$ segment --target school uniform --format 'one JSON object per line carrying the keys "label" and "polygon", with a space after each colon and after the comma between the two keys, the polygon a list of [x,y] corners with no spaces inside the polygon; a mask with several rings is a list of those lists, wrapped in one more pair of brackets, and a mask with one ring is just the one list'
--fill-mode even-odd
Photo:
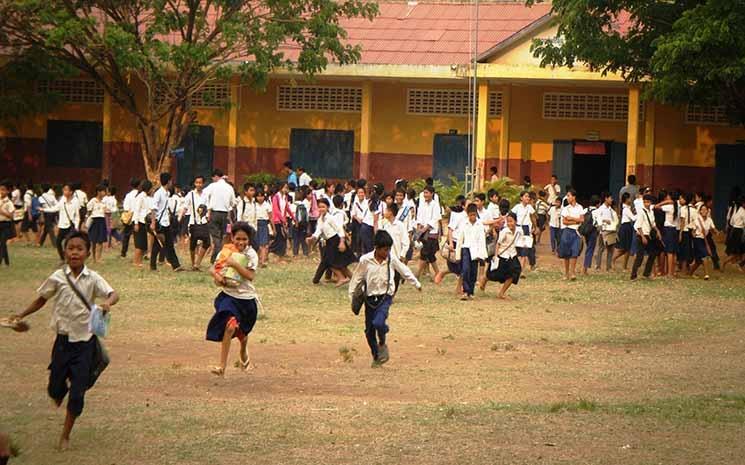
{"label": "school uniform", "polygon": [[474,293],[476,280],[478,272],[479,263],[488,258],[486,247],[486,236],[483,224],[479,221],[472,223],[466,219],[464,224],[460,227],[456,237],[456,260],[461,261],[461,273],[463,292],[471,297]]}
{"label": "school uniform", "polygon": [[699,216],[698,216],[692,226],[692,243],[693,259],[699,263],[703,261],[706,257],[710,256],[707,247],[706,239],[707,239],[715,228],[712,218],[708,216],[705,220]]}
{"label": "school uniform", "polygon": [[56,245],[55,224],[56,226],[59,209],[55,192],[51,189],[50,189],[39,197],[39,201],[44,221],[43,229],[39,241],[39,246],[43,245],[48,236],[50,240],[50,243],[54,246]]}
{"label": "school uniform", "polygon": [[354,256],[351,250],[347,247],[343,253],[339,249],[341,241],[345,240],[345,233],[343,221],[336,215],[328,213],[323,218],[319,218],[313,235],[314,239],[325,242],[324,252],[322,255],[322,261],[326,268],[344,269],[354,261]]}
{"label": "school uniform", "polygon": [[[156,192],[153,197],[153,214],[155,215],[156,229],[156,236],[150,256],[150,270],[156,270],[157,266],[158,256],[163,248],[165,251],[165,258],[170,264],[174,271],[180,268],[180,263],[174,248],[173,236],[170,231],[171,220],[171,216],[168,209],[169,203],[169,193],[162,185]],[[161,235],[164,240],[162,244],[158,235]]]}
{"label": "school uniform", "polygon": [[[454,249],[453,251],[457,250],[458,244],[458,238],[465,223],[468,222],[468,217],[466,212],[464,211],[457,212],[451,211],[449,219],[448,228],[450,232]],[[457,259],[454,261],[447,260],[448,271],[461,276],[462,263]]]}
{"label": "school uniform", "polygon": [[[258,307],[257,302],[258,294],[252,281],[242,278],[237,287],[223,287],[214,300],[215,312],[208,324],[206,334],[206,340],[221,343],[223,338],[226,327],[230,326],[236,329],[233,337],[242,341],[250,334],[257,320],[258,314]],[[243,252],[247,259],[245,268],[256,271],[258,267],[258,255],[249,245]]]}
{"label": "school uniform", "polygon": [[733,208],[729,220],[729,232],[726,241],[726,246],[725,253],[730,256],[737,255],[741,255],[745,253],[745,237],[743,237],[745,229],[745,208],[738,206]]}
{"label": "school uniform", "polygon": [[256,238],[255,240],[257,247],[262,247],[268,245],[270,241],[270,230],[269,225],[271,218],[271,214],[272,210],[271,203],[265,200],[263,203],[256,203]]}
{"label": "school uniform", "polygon": [[583,265],[585,269],[590,268],[592,264],[592,260],[598,240],[599,235],[598,208],[591,206],[584,210],[584,215],[591,215],[592,219],[593,229],[588,235],[584,237],[586,246],[585,249],[584,260]]}
{"label": "school uniform", "polygon": [[54,299],[50,326],[56,333],[51,358],[48,389],[49,396],[59,403],[68,395],[67,411],[77,418],[83,411],[85,394],[95,380],[91,379],[91,370],[97,345],[96,336],[89,331],[90,312],[86,304],[82,302],[68,282],[68,278],[71,280],[89,304],[93,304],[97,298],[102,299],[107,298],[113,291],[108,282],[97,273],[84,266],[79,275],[75,277],[68,265],[50,275],[37,290],[38,295],[48,301]]}
{"label": "school uniform", "polygon": [[653,267],[655,259],[660,250],[659,240],[656,236],[656,221],[652,212],[642,207],[640,210],[637,210],[637,217],[634,228],[638,236],[640,230],[642,235],[647,238],[647,243],[645,246],[640,239],[640,243],[643,249],[640,249],[636,255],[632,268],[631,279],[636,279],[638,275],[638,270],[644,260],[645,253],[647,255],[647,259],[644,270],[644,277],[650,277]]}
{"label": "school uniform", "polygon": [[[634,224],[636,220],[636,216],[631,207],[627,205],[622,205],[621,222],[618,233],[618,241],[615,248],[625,251],[632,251],[632,246],[633,236],[635,235],[634,228]],[[631,253],[632,256],[635,253]]]}
{"label": "school uniform", "polygon": [[112,195],[106,195],[102,200],[106,206],[105,218],[107,237],[107,241],[110,243],[112,237],[118,240],[121,240],[121,236],[117,230],[113,226],[113,221],[112,217],[113,213],[118,212],[118,208],[117,201],[116,197]]}
{"label": "school uniform", "polygon": [[88,235],[92,244],[102,244],[106,242],[108,238],[107,235],[105,214],[107,207],[105,203],[97,198],[95,197],[87,203],[87,210],[89,217],[91,220],[90,225],[88,228]]}
{"label": "school uniform", "polygon": [[[258,205],[255,199],[249,199],[244,196],[242,196],[238,199],[236,209],[237,209],[236,216],[237,221],[244,222],[251,226],[255,232],[258,226],[257,221],[257,215]],[[254,232],[251,245],[256,249],[258,249],[256,242],[255,244],[256,235]]]}
{"label": "school uniform", "polygon": [[[579,256],[581,247],[581,239],[578,231],[580,224],[575,224],[567,225],[562,222],[561,226],[562,232],[558,250],[558,257],[564,259],[576,258]],[[585,210],[578,202],[574,205],[568,204],[562,208],[561,215],[562,218],[578,218],[582,216]]]}
{"label": "school uniform", "polygon": [[299,176],[298,181],[298,187],[307,186],[309,185],[312,180],[311,176],[306,173],[307,172],[304,172]]}
{"label": "school uniform", "polygon": [[547,194],[547,203],[552,206],[555,200],[560,197],[561,193],[561,188],[559,184],[553,185],[555,184],[547,184],[544,188]]}
{"label": "school uniform", "polygon": [[150,196],[145,192],[143,191],[138,193],[135,199],[135,203],[132,223],[138,225],[138,229],[135,233],[135,238],[134,242],[135,248],[144,252],[147,253],[148,247],[148,223],[151,212],[151,207]]}
{"label": "school uniform", "polygon": [[352,207],[352,216],[353,222],[357,223],[359,254],[363,255],[373,250],[374,226],[374,215],[371,208],[369,199],[360,200],[359,198],[355,198]]}
{"label": "school uniform", "polygon": [[77,199],[79,203],[79,217],[82,219],[86,217],[87,211],[87,205],[89,201],[88,196],[83,190],[78,189],[73,192],[73,197]]}
{"label": "school uniform", "polygon": [[441,215],[441,208],[439,203],[433,199],[429,202],[424,201],[420,201],[417,212],[416,223],[418,231],[421,228],[428,228],[424,234],[420,239],[423,245],[420,254],[420,258],[428,263],[435,263],[437,259],[436,255],[439,249],[439,239]]}
{"label": "school uniform", "polygon": [[209,230],[209,224],[207,216],[207,199],[203,192],[192,190],[186,195],[184,204],[185,212],[184,216],[188,218],[189,244],[190,252],[194,252],[201,242],[201,248],[206,250],[211,246],[211,236]]}
{"label": "school uniform", "polygon": [[[297,256],[301,247],[304,256],[308,256],[309,252],[308,244],[306,242],[308,231],[310,218],[311,202],[306,199],[295,201],[292,205],[292,211],[298,223],[294,225],[292,246],[293,250],[293,256]],[[305,215],[298,215],[298,207],[305,208]]]}
{"label": "school uniform", "polygon": [[209,184],[203,191],[207,199],[207,205],[209,213],[209,227],[210,233],[214,247],[210,262],[214,263],[215,259],[222,248],[224,234],[227,232],[228,219],[228,215],[235,205],[235,192],[232,186],[226,182],[223,177],[216,182]]}
{"label": "school uniform", "polygon": [[551,248],[552,252],[556,252],[560,240],[561,232],[561,208],[551,204],[548,211],[549,221],[550,240]]}
{"label": "school uniform", "polygon": [[407,202],[405,198],[401,205],[399,205],[399,210],[397,216],[397,220],[403,224],[407,233],[409,240],[409,244],[408,248],[405,252],[405,258],[408,262],[413,256],[413,240],[412,240],[415,230],[415,205],[411,202]]}
{"label": "school uniform", "polygon": [[500,230],[496,246],[497,248],[495,257],[489,261],[486,276],[488,280],[503,283],[512,278],[512,285],[518,285],[522,270],[518,257],[516,244],[519,243],[522,236],[522,229],[515,228],[514,232],[508,228],[504,228]]}
{"label": "school uniform", "polygon": [[675,212],[676,206],[668,204],[655,209],[664,213],[663,236],[664,252],[670,254],[677,254],[679,249],[679,239],[680,233],[679,212]]}
{"label": "school uniform", "polygon": [[395,273],[397,272],[405,279],[414,285],[417,289],[421,288],[421,284],[408,267],[401,262],[398,258],[391,255],[381,263],[376,260],[374,251],[362,256],[349,284],[349,295],[351,299],[357,287],[361,282],[365,282],[365,335],[374,360],[378,359],[380,345],[386,345],[386,336],[389,331],[387,320],[395,291]]}
{"label": "school uniform", "polygon": [[678,254],[678,261],[682,263],[690,263],[694,260],[693,239],[692,233],[695,228],[696,219],[698,218],[698,212],[694,206],[688,205],[679,206],[680,226],[680,240]]}
{"label": "school uniform", "polygon": [[27,190],[24,194],[23,200],[24,214],[23,220],[21,226],[21,231],[24,232],[32,231],[37,234],[38,228],[39,211],[34,211],[33,204],[34,206],[35,193],[31,190]]}
{"label": "school uniform", "polygon": [[529,248],[526,246],[532,237],[532,221],[531,216],[535,214],[535,210],[532,205],[519,203],[513,207],[511,211],[517,216],[517,226],[523,232],[521,242],[517,244],[518,256],[521,257],[528,257],[532,266],[535,262],[534,244],[531,244]]}
{"label": "school uniform", "polygon": [[275,236],[269,250],[277,256],[284,257],[287,252],[287,230],[288,218],[294,221],[294,216],[290,208],[290,203],[287,197],[281,191],[274,194],[272,198],[272,221],[274,226]]}
{"label": "school uniform", "polygon": [[536,202],[536,218],[537,226],[540,231],[544,231],[545,229],[548,218],[548,214],[549,204],[539,198]]}
{"label": "school uniform", "polygon": [[123,232],[122,236],[121,257],[126,257],[129,247],[130,238],[131,238],[134,232],[134,228],[135,220],[134,222],[135,200],[138,194],[138,189],[133,189],[126,194],[123,200],[122,208],[123,212],[129,212],[133,215],[128,224],[123,224]]}
{"label": "school uniform", "polygon": [[58,254],[61,260],[64,261],[63,245],[66,238],[72,232],[77,231],[80,225],[80,206],[79,202],[75,197],[67,198],[63,196],[59,201],[60,209],[60,213],[58,221],[58,227],[57,248]]}
{"label": "school uniform", "polygon": [[7,244],[7,241],[15,236],[15,228],[13,218],[15,208],[10,198],[7,197],[0,199],[0,263],[4,262],[9,267],[9,256]]}
{"label": "school uniform", "polygon": [[611,270],[615,246],[618,241],[618,232],[619,222],[618,217],[614,209],[610,206],[603,204],[597,210],[596,218],[599,230],[598,249],[595,259],[595,268],[600,269],[603,253],[606,253],[606,272]]}
{"label": "school uniform", "polygon": [[11,198],[14,208],[14,213],[13,211],[14,219],[14,223],[19,223],[23,221],[24,213],[24,208],[23,195],[20,189],[14,189],[11,194]]}

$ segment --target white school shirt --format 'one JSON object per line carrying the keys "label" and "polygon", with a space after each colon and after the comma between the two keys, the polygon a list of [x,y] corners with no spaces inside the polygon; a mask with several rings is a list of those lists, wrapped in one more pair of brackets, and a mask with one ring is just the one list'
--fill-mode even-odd
{"label": "white school shirt", "polygon": [[647,210],[642,207],[642,209],[637,211],[637,218],[635,222],[634,227],[635,231],[638,231],[640,228],[644,236],[649,236],[651,231],[656,225],[653,211]]}
{"label": "white school shirt", "polygon": [[24,207],[24,211],[29,213],[31,209],[33,204],[34,192],[31,190],[27,190],[24,194],[23,201]]}
{"label": "white school shirt", "polygon": [[[672,204],[668,204],[660,207],[660,210],[665,213],[664,226],[667,227],[673,227],[680,230],[680,225],[678,220],[674,218],[675,213],[674,210],[675,206]],[[677,213],[680,215],[680,212]]]}
{"label": "white school shirt", "polygon": [[412,220],[414,208],[413,206],[409,204],[404,200],[400,206],[397,215],[397,220],[403,223],[407,232],[413,230],[413,224]]}
{"label": "white school shirt", "polygon": [[41,210],[45,213],[51,213],[58,212],[59,210],[58,202],[52,189],[51,189],[39,196],[39,202],[41,206]]}
{"label": "white school shirt", "polygon": [[135,199],[135,202],[133,214],[133,221],[141,224],[145,224],[147,216],[152,210],[150,203],[150,197],[143,191],[138,193]]}
{"label": "white school shirt", "polygon": [[600,225],[599,216],[599,207],[590,206],[590,207],[584,209],[583,215],[587,215],[588,213],[592,215],[593,223],[596,227]]}
{"label": "white school shirt", "polygon": [[741,207],[737,207],[737,208],[732,214],[730,220],[730,226],[734,228],[738,228],[742,229],[745,228],[745,208]]}
{"label": "white school shirt", "polygon": [[96,298],[105,299],[113,292],[113,288],[97,273],[84,266],[77,278],[73,276],[68,265],[62,269],[56,270],[45,280],[37,290],[37,294],[46,300],[54,299],[50,326],[58,334],[67,335],[69,342],[81,342],[90,340],[92,336],[89,330],[90,311],[70,286],[65,276],[68,275],[77,288],[89,304],[94,304]]}
{"label": "white school shirt", "polygon": [[343,195],[344,208],[348,211],[351,207],[352,197],[353,193],[352,191],[348,192]]}
{"label": "white school shirt", "polygon": [[351,215],[353,219],[361,224],[364,220],[369,212],[369,199],[360,200],[356,195],[352,204]]}
{"label": "white school shirt", "polygon": [[707,217],[704,221],[703,217],[697,216],[695,221],[693,225],[692,233],[694,238],[704,239],[715,226],[711,217]]}
{"label": "white school shirt", "polygon": [[394,256],[390,255],[389,258],[380,263],[375,259],[374,251],[361,257],[350,282],[348,292],[351,299],[359,283],[363,281],[366,283],[366,296],[394,295],[395,291],[395,272],[397,272],[418,289],[422,286],[410,269]]}
{"label": "white school shirt", "polygon": [[523,242],[522,240],[523,234],[521,229],[516,227],[514,232],[507,227],[500,230],[496,245],[498,256],[502,258],[509,259],[517,256],[517,245]]}
{"label": "white school shirt", "polygon": [[104,196],[103,201],[107,208],[109,213],[117,212],[118,210],[117,200],[115,196],[111,195],[108,195]]}
{"label": "white school shirt", "polygon": [[133,189],[125,195],[123,202],[122,209],[125,211],[134,212],[135,206],[135,199],[138,193],[138,189]]}
{"label": "white school shirt", "polygon": [[429,203],[425,201],[420,202],[418,212],[417,210],[416,225],[419,226],[430,226],[429,235],[437,235],[440,231],[441,209],[440,204],[433,199]]}
{"label": "white school shirt", "polygon": [[206,205],[207,199],[204,192],[200,193],[195,190],[193,190],[188,193],[184,199],[184,214],[189,216],[189,225],[199,225],[208,223],[207,217],[206,213],[203,217],[198,217],[197,211],[200,205]]}
{"label": "white school shirt", "polygon": [[[349,222],[349,219],[345,210],[339,209],[335,209],[331,214],[333,218],[341,229],[342,231],[346,231],[346,227]],[[341,236],[343,238],[345,234]]]}
{"label": "white school shirt", "polygon": [[80,206],[87,205],[87,204],[89,200],[87,195],[83,190],[79,189],[74,191],[73,196],[74,197],[78,199]]}
{"label": "white school shirt", "polygon": [[611,206],[607,206],[606,204],[602,204],[597,210],[596,219],[601,231],[606,232],[612,232],[617,230],[618,224],[618,219],[617,214]]}
{"label": "white school shirt", "polygon": [[486,209],[493,219],[495,219],[501,216],[501,213],[498,204],[492,203],[490,202],[487,207]]}
{"label": "white school shirt", "polygon": [[486,235],[483,224],[478,220],[473,223],[467,220],[462,226],[456,238],[457,243],[456,248],[456,261],[461,258],[462,248],[468,248],[472,261],[480,259],[485,260],[488,256],[486,248]]}
{"label": "white school shirt", "polygon": [[[568,204],[562,208],[561,213],[561,217],[564,218],[569,217],[574,218],[578,218],[584,215],[585,210],[579,203],[575,203],[575,205]],[[565,229],[567,228],[577,230],[579,229],[580,224],[565,225],[562,220],[561,229]]]}
{"label": "white school shirt", "polygon": [[636,212],[640,212],[644,207],[644,203],[643,198],[637,198],[633,200],[634,209]]}
{"label": "white school shirt", "polygon": [[[222,287],[221,290],[226,294],[237,299],[248,300],[253,300],[257,298],[258,294],[252,280],[242,278],[238,287]],[[245,268],[255,271],[258,267],[259,260],[257,254],[250,245],[244,249],[243,254],[248,258],[248,262]]]}
{"label": "white school shirt", "polygon": [[0,198],[0,222],[9,222],[13,221],[14,217],[15,206],[13,205],[12,200],[8,197]]}
{"label": "white school shirt", "polygon": [[79,214],[80,208],[80,203],[73,195],[69,200],[63,196],[59,204],[60,211],[58,221],[58,225],[60,229],[67,229],[71,228],[78,229],[80,224],[80,218]]}
{"label": "white school shirt", "polygon": [[311,237],[317,240],[324,240],[326,241],[336,236],[344,237],[344,231],[332,214],[328,213],[326,215],[318,219],[315,230]]}
{"label": "white school shirt", "polygon": [[155,193],[152,199],[155,218],[159,225],[166,227],[170,226],[170,216],[168,212],[169,200],[170,196],[167,190],[162,185]]}
{"label": "white school shirt", "polygon": [[104,218],[107,211],[106,203],[101,200],[99,201],[96,196],[89,201],[87,205],[87,209],[88,213],[91,218]]}
{"label": "white school shirt", "polygon": [[258,205],[255,199],[248,200],[245,196],[242,196],[239,201],[237,207],[237,216],[239,220],[247,223],[255,229],[257,228],[257,221]]}
{"label": "white school shirt", "polygon": [[203,191],[207,199],[207,206],[210,211],[223,212],[228,212],[233,208],[235,200],[235,192],[232,186],[223,179],[219,179],[219,180],[208,185]]}
{"label": "white school shirt", "polygon": [[299,176],[298,181],[298,187],[309,185],[312,180],[312,178],[305,172],[304,172]]}
{"label": "white school shirt", "polygon": [[679,204],[679,216],[680,222],[683,231],[692,231],[696,228],[695,223],[698,216],[698,212],[695,206],[688,206],[690,205],[680,206]]}
{"label": "white school shirt", "polygon": [[257,222],[260,220],[267,220],[267,221],[271,220],[272,210],[272,206],[270,201],[266,200],[262,203],[257,202],[256,207],[256,218]]}
{"label": "white school shirt", "polygon": [[11,194],[11,199],[14,205],[14,207],[22,207],[23,203],[22,193],[21,193],[20,189],[14,189]]}
{"label": "white school shirt", "polygon": [[408,232],[402,222],[396,220],[392,223],[383,217],[381,224],[380,229],[389,233],[393,240],[392,255],[400,259],[404,258],[409,248],[409,239]]}
{"label": "white school shirt", "polygon": [[627,205],[624,204],[622,208],[622,213],[621,224],[632,223],[636,221],[636,214],[634,214],[631,207]]}
{"label": "white school shirt", "polygon": [[167,214],[175,216],[179,219],[180,217],[180,206],[182,201],[182,197],[176,194],[169,196],[168,203],[168,212]]}
{"label": "white school shirt", "polygon": [[549,221],[549,226],[555,228],[561,228],[561,207],[557,207],[553,205],[548,209]]}
{"label": "white school shirt", "polygon": [[535,210],[531,204],[524,205],[521,203],[519,203],[513,207],[511,211],[517,216],[516,224],[519,226],[527,225],[529,228],[529,230],[532,230],[532,224],[531,215],[535,214]]}
{"label": "white school shirt", "polygon": [[451,234],[452,239],[455,241],[459,234],[464,224],[468,219],[466,211],[456,212],[451,211],[449,220],[448,225],[448,229],[452,231]]}
{"label": "white school shirt", "polygon": [[561,188],[559,184],[553,185],[554,184],[549,184],[544,187],[544,189],[547,193],[547,202],[549,205],[553,205],[554,200],[558,198],[561,192]]}
{"label": "white school shirt", "polygon": [[[425,202],[424,194],[423,190],[421,193],[420,191],[418,198],[418,202],[420,205]],[[433,193],[433,201],[440,205],[440,201],[439,197],[437,193]]]}

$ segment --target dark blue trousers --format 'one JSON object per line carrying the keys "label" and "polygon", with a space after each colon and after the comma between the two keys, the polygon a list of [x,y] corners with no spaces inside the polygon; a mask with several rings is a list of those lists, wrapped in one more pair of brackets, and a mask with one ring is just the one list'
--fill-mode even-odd
{"label": "dark blue trousers", "polygon": [[470,249],[464,247],[461,251],[461,274],[463,290],[466,295],[474,295],[475,285],[479,266],[477,261],[471,259]]}
{"label": "dark blue trousers", "polygon": [[[373,357],[377,361],[378,355],[379,345],[384,345],[386,342],[386,334],[390,330],[386,322],[389,314],[390,307],[392,304],[392,297],[388,295],[383,296],[372,296],[368,297],[365,303],[365,335]],[[373,304],[378,302],[377,306]]]}
{"label": "dark blue trousers", "polygon": [[53,347],[51,363],[48,368],[50,371],[48,389],[49,396],[60,404],[65,396],[69,394],[68,399],[67,410],[75,417],[79,417],[83,410],[85,393],[90,385],[90,375],[95,347],[95,336],[86,342],[69,342],[67,336],[58,334]]}
{"label": "dark blue trousers", "polygon": [[584,268],[591,268],[592,260],[595,250],[598,238],[598,232],[595,228],[586,239],[586,245],[584,261]]}

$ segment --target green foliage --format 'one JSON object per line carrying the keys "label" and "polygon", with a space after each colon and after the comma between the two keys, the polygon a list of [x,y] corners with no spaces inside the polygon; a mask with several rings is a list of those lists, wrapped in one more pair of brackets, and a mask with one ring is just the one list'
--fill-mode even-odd
{"label": "green foliage", "polygon": [[523,186],[519,184],[515,184],[511,178],[506,177],[502,177],[495,181],[487,183],[484,187],[483,191],[488,192],[491,188],[497,191],[501,198],[509,199],[510,205],[515,205],[519,200],[520,193],[523,189]]}
{"label": "green foliage", "polygon": [[[458,180],[455,176],[451,176],[448,185],[438,180],[434,180],[434,185],[435,191],[439,197],[441,206],[447,208],[455,204],[456,196],[465,194],[465,186],[464,182]],[[409,182],[409,187],[414,189],[417,193],[421,193],[426,185],[425,179],[417,179]]]}
{"label": "green foliage", "polygon": [[[30,48],[69,66],[100,84],[116,103],[133,116],[136,123],[148,175],[168,169],[170,150],[178,145],[197,115],[191,104],[191,98],[209,83],[226,80],[237,72],[246,83],[260,87],[266,83],[270,72],[279,67],[311,76],[321,71],[332,61],[339,64],[355,63],[360,57],[360,46],[345,43],[346,33],[340,25],[340,19],[358,17],[370,20],[378,14],[377,4],[363,0],[224,0],[202,1],[142,0],[63,2],[59,1],[15,0],[0,3],[0,42],[6,50],[19,53]],[[284,51],[289,47],[297,51],[298,57],[291,61]],[[144,99],[139,89],[145,89]]]}
{"label": "green foliage", "polygon": [[257,172],[259,173],[254,173],[245,177],[245,182],[254,184],[258,186],[263,186],[264,184],[273,185],[280,179],[273,174],[264,172]]}
{"label": "green foliage", "polygon": [[[595,71],[620,73],[628,82],[644,84],[646,96],[665,103],[725,104],[732,122],[745,125],[745,1],[739,0],[659,1],[620,0],[616,1],[576,0],[552,0],[552,11],[559,24],[556,38],[534,40],[532,48],[534,55],[540,58],[543,66],[573,66],[584,63]],[[526,0],[529,6],[544,0]]]}

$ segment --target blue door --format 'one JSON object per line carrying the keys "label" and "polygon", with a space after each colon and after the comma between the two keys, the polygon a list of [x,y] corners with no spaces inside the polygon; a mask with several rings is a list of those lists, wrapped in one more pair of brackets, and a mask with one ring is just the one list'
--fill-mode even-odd
{"label": "blue door", "polygon": [[445,134],[437,134],[434,136],[433,149],[433,178],[442,182],[448,184],[451,177],[455,177],[462,183],[465,178],[465,172],[469,157],[468,150],[469,135]]}
{"label": "blue door", "polygon": [[177,183],[185,189],[192,185],[193,179],[197,176],[204,176],[206,180],[210,180],[210,175],[213,169],[214,145],[214,128],[210,126],[191,125],[182,141],[183,154],[178,156],[177,161]]}
{"label": "blue door", "polygon": [[732,190],[738,185],[742,192],[745,188],[745,144],[739,145],[716,145],[716,157],[714,191],[714,220],[717,227],[722,231],[725,225],[727,206]]}
{"label": "blue door", "polygon": [[292,128],[290,135],[290,158],[294,167],[301,167],[313,177],[320,177],[332,179],[348,179],[352,177],[354,152],[354,132],[342,130],[326,130],[300,129]]}
{"label": "blue door", "polygon": [[566,186],[572,184],[573,158],[574,151],[573,148],[573,142],[569,140],[555,140],[553,146],[553,155],[552,166],[553,172],[556,176],[563,193]]}

